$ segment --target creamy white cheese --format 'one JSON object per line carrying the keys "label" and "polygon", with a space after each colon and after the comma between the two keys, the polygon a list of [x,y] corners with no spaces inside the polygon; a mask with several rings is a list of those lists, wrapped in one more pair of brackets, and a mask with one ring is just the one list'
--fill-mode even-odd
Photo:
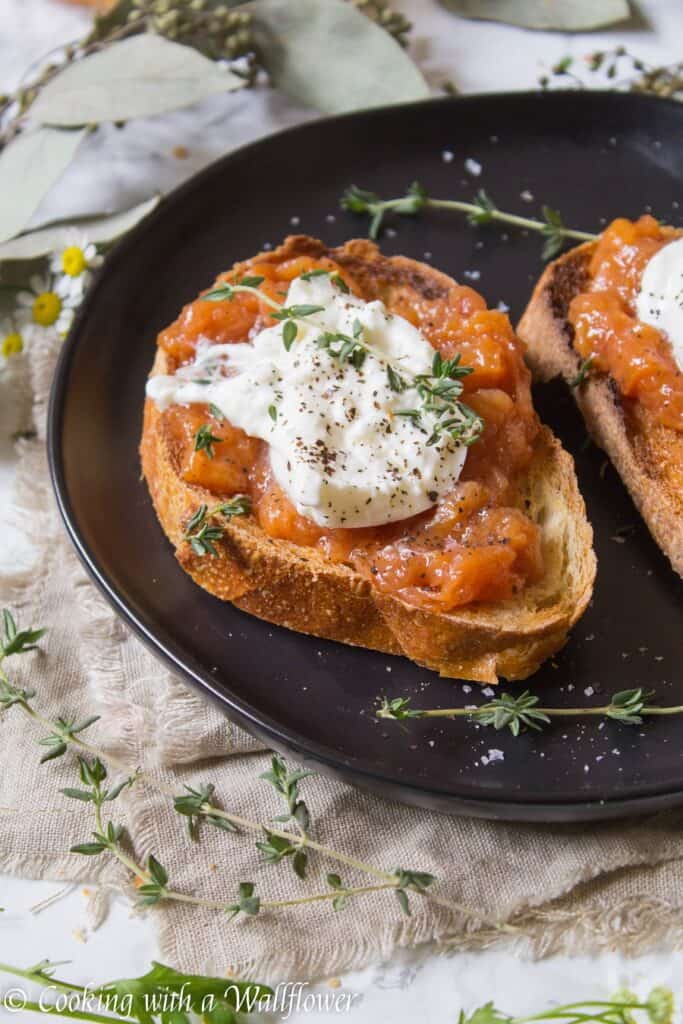
{"label": "creamy white cheese", "polygon": [[638,319],[660,330],[669,340],[678,366],[683,370],[683,238],[679,238],[664,246],[649,260],[644,271],[636,305]]}
{"label": "creamy white cheese", "polygon": [[[341,291],[327,276],[293,280],[284,305],[318,305],[324,309],[297,323],[297,336],[289,351],[284,347],[282,323],[276,321],[245,343],[224,345],[198,344],[195,360],[172,375],[150,378],[146,393],[163,409],[172,404],[214,403],[230,423],[269,443],[273,475],[300,513],[323,527],[368,527],[400,520],[432,507],[458,481],[468,448],[443,434],[435,445],[426,445],[435,419],[426,413],[419,424],[398,412],[421,406],[412,375],[430,373],[435,352],[419,330],[402,317],[389,313],[381,301],[365,302]],[[315,343],[323,331],[352,335],[362,325],[362,341],[372,349],[360,368],[338,359]],[[389,387],[387,361],[404,373],[408,388],[399,393]]]}

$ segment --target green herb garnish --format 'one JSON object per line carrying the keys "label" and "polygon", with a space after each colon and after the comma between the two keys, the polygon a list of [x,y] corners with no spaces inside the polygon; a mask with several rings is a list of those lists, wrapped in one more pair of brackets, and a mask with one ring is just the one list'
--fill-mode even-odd
{"label": "green herb garnish", "polygon": [[495,221],[539,233],[545,237],[543,259],[551,259],[558,253],[567,239],[575,239],[581,241],[594,240],[599,236],[565,227],[559,212],[547,206],[543,206],[543,220],[532,219],[501,211],[483,189],[478,192],[473,202],[431,198],[420,184],[416,182],[410,186],[406,195],[398,198],[385,200],[375,193],[353,186],[349,187],[341,198],[341,206],[349,211],[370,216],[369,237],[377,239],[385,218],[388,214],[415,215],[426,208],[452,210],[466,214],[469,223],[476,226],[485,225]]}
{"label": "green herb garnish", "polygon": [[224,439],[212,434],[209,424],[202,424],[198,430],[195,436],[194,452],[205,451],[208,458],[213,460],[214,454],[213,445]]}

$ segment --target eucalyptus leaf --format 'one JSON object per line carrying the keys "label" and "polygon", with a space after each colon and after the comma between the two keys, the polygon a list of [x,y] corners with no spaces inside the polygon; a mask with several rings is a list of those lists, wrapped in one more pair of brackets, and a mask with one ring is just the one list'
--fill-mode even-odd
{"label": "eucalyptus leaf", "polygon": [[627,20],[631,13],[628,0],[440,0],[443,5],[455,13],[469,18],[499,21],[509,24],[532,29],[572,32],[588,31]]}
{"label": "eucalyptus leaf", "polygon": [[31,260],[62,248],[67,242],[71,230],[75,227],[83,231],[90,242],[98,244],[110,242],[126,233],[155,208],[160,200],[160,196],[155,196],[130,209],[118,213],[94,217],[71,219],[67,222],[58,222],[11,240],[0,245],[0,261]]}
{"label": "eucalyptus leaf", "polygon": [[345,0],[251,0],[240,8],[252,15],[252,32],[261,58],[274,84],[292,100],[330,114],[426,98],[429,94],[428,86],[414,62],[389,34]]}
{"label": "eucalyptus leaf", "polygon": [[44,124],[70,126],[109,121],[120,121],[156,115],[192,105],[213,95],[243,87],[245,81],[218,64],[206,58],[190,47],[171,42],[154,34],[146,33],[122,41],[68,66],[44,86],[31,109],[32,116]]}
{"label": "eucalyptus leaf", "polygon": [[66,131],[48,128],[39,129],[21,134],[0,153],[0,194],[4,199],[0,206],[0,243],[15,236],[24,228],[46,194],[68,167],[84,134],[84,131]]}

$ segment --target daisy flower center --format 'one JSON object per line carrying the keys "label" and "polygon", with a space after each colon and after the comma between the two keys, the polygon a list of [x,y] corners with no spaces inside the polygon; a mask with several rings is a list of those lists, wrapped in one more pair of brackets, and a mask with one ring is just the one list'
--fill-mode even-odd
{"label": "daisy flower center", "polygon": [[69,246],[64,251],[62,255],[62,267],[63,271],[67,276],[74,277],[78,277],[84,272],[87,267],[87,260],[84,251],[78,246]]}
{"label": "daisy flower center", "polygon": [[20,353],[23,349],[23,340],[20,332],[11,332],[4,337],[0,346],[0,351],[3,357],[7,358]]}
{"label": "daisy flower center", "polygon": [[35,298],[32,309],[32,319],[38,324],[44,327],[52,326],[59,318],[62,308],[62,301],[56,293],[51,291],[47,291],[40,294]]}

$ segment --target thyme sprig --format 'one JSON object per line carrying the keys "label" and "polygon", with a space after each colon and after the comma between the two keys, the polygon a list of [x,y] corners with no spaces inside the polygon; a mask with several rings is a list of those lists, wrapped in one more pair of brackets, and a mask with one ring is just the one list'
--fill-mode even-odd
{"label": "thyme sprig", "polygon": [[247,516],[251,510],[251,503],[249,497],[245,495],[238,495],[231,499],[220,503],[210,509],[205,503],[201,504],[188,522],[182,539],[189,543],[195,553],[200,556],[208,555],[217,556],[215,542],[223,538],[224,534],[224,527],[218,519],[219,516],[228,524],[232,518]]}
{"label": "thyme sprig", "polygon": [[[455,440],[469,446],[478,440],[484,428],[484,420],[468,406],[459,400],[463,390],[462,379],[473,372],[473,367],[461,365],[459,354],[450,359],[443,359],[438,351],[434,354],[431,375],[417,375],[414,379],[417,390],[422,400],[422,406],[417,412],[420,417],[423,412],[430,412],[436,419],[432,432],[426,443],[429,446],[436,444],[443,434],[447,434]],[[412,416],[416,410],[409,410],[401,414]]]}
{"label": "thyme sprig", "polygon": [[[327,875],[330,890],[290,899],[258,899],[258,910],[274,910],[317,902],[330,902],[337,911],[350,899],[387,890],[419,895],[438,905],[484,923],[488,923],[481,913],[438,896],[430,890],[434,876],[404,868],[388,871],[316,841],[308,835],[309,812],[303,813],[299,784],[309,772],[299,770],[292,772],[277,755],[266,778],[287,801],[287,818],[296,824],[297,832],[250,819],[219,807],[214,800],[214,787],[208,784],[195,789],[189,787],[180,795],[158,778],[139,769],[132,772],[125,761],[96,747],[82,735],[97,720],[96,716],[74,725],[63,716],[55,720],[45,717],[33,706],[34,692],[14,685],[0,664],[0,713],[16,706],[51,735],[52,760],[62,756],[71,748],[77,755],[79,787],[68,787],[63,791],[67,797],[93,806],[95,828],[89,840],[74,847],[74,852],[87,856],[111,855],[128,870],[138,887],[138,896],[147,907],[166,899],[220,911],[235,917],[235,901],[215,900],[176,891],[170,886],[168,872],[155,856],[148,857],[146,865],[139,864],[128,852],[129,839],[124,830],[112,820],[105,820],[105,809],[132,785],[145,785],[170,799],[177,813],[188,820],[193,839],[198,838],[200,821],[204,821],[227,832],[239,832],[263,835],[276,853],[290,843],[293,857],[297,851],[313,853],[375,879],[375,885],[346,886],[336,874]],[[248,912],[239,902],[252,899],[255,893],[242,887],[237,905],[242,913]],[[122,774],[122,780],[111,786],[107,784],[108,766]],[[290,853],[276,858],[263,848],[261,838],[256,844],[265,859],[278,862]],[[28,642],[29,631],[25,631],[27,642],[15,654],[34,649],[35,644]],[[514,930],[508,925],[493,925],[505,931]],[[405,911],[405,900],[400,896],[401,909]],[[12,699],[2,701],[3,693]],[[257,904],[248,903],[253,912]]]}
{"label": "thyme sprig", "polygon": [[209,424],[202,424],[197,431],[195,435],[194,451],[199,452],[204,451],[209,459],[213,459],[214,455],[214,450],[213,445],[220,442],[222,439],[212,433],[211,428]]}
{"label": "thyme sprig", "polygon": [[508,728],[514,736],[518,736],[524,728],[540,731],[549,724],[553,718],[580,717],[602,717],[627,725],[641,725],[646,717],[683,714],[683,705],[665,706],[654,705],[650,703],[655,693],[639,688],[633,688],[615,693],[606,705],[594,707],[568,708],[539,706],[539,698],[527,690],[516,696],[504,693],[484,704],[474,707],[452,708],[414,709],[411,705],[411,698],[383,698],[376,714],[378,718],[399,721],[422,718],[465,718],[484,726],[490,726],[497,730]]}
{"label": "thyme sprig", "polygon": [[374,192],[351,185],[344,193],[340,201],[343,209],[370,217],[369,237],[376,239],[387,215],[392,214],[413,216],[425,209],[453,210],[467,215],[468,222],[476,227],[494,222],[502,223],[541,234],[545,240],[542,252],[543,260],[550,260],[558,254],[568,239],[581,241],[594,240],[599,236],[566,227],[559,212],[545,204],[542,208],[543,220],[532,219],[500,210],[484,190],[479,190],[473,202],[447,199],[432,198],[418,182],[414,182],[403,197],[384,199]]}

